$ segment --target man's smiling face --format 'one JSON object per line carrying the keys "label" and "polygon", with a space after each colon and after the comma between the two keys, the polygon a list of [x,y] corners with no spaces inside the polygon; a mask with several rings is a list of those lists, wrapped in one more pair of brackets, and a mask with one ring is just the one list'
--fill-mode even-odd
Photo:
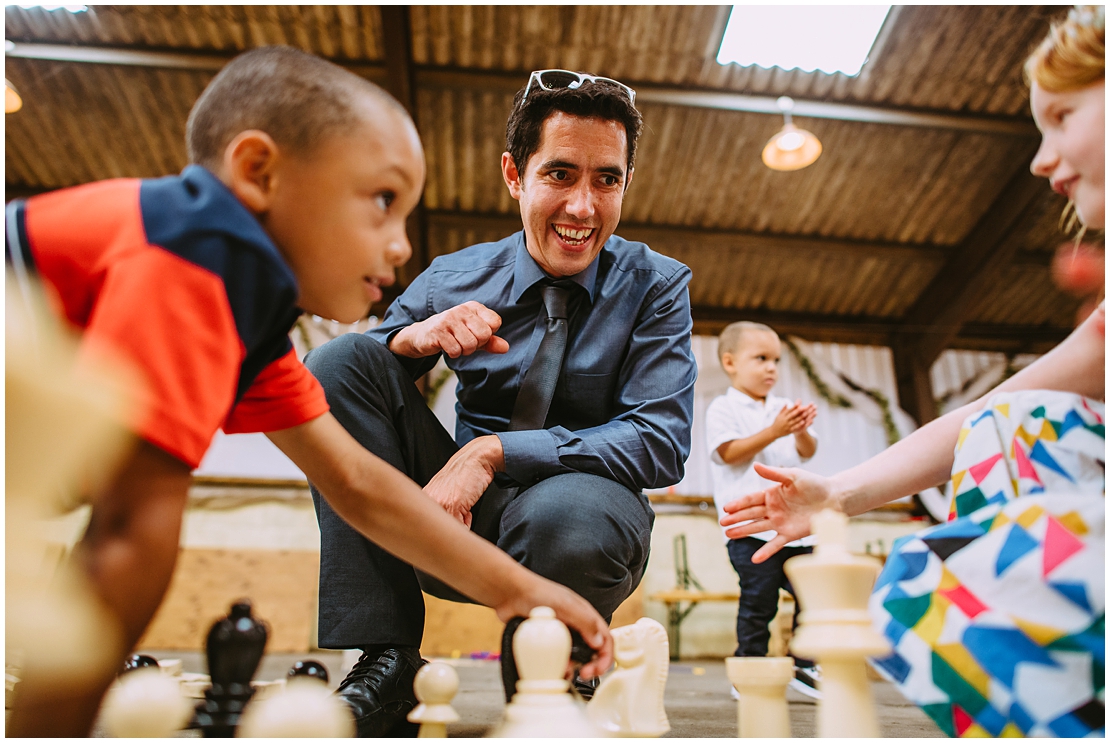
{"label": "man's smiling face", "polygon": [[528,252],[544,271],[552,277],[570,276],[582,272],[594,259],[618,225],[627,181],[627,137],[624,125],[617,121],[571,115],[557,110],[544,121],[539,148],[528,160],[522,175],[507,152],[502,157],[503,174],[511,194],[519,202]]}

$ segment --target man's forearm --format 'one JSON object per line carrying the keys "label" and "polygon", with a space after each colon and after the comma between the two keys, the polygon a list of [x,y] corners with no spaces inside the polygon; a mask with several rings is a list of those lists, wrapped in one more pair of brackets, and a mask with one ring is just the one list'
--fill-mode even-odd
{"label": "man's forearm", "polygon": [[680,481],[689,451],[689,441],[676,440],[668,433],[641,421],[619,419],[596,427],[574,431],[559,427],[538,431],[523,431],[498,434],[505,448],[505,472],[523,485],[530,485],[541,479],[563,473],[579,472],[601,476],[619,483],[634,491],[655,487],[666,487]]}

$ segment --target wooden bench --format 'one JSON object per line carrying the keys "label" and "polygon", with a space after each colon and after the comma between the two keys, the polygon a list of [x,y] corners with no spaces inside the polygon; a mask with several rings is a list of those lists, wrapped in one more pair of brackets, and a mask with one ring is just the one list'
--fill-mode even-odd
{"label": "wooden bench", "polygon": [[739,598],[739,591],[714,592],[705,590],[692,573],[688,564],[685,534],[675,535],[673,544],[676,575],[676,588],[654,593],[648,598],[665,604],[667,608],[671,660],[677,660],[680,655],[680,634],[681,624],[700,602],[737,602]]}

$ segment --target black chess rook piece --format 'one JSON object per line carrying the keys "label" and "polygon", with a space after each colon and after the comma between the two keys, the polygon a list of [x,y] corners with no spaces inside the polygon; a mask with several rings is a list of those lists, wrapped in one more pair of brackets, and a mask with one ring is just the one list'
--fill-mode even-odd
{"label": "black chess rook piece", "polygon": [[250,602],[244,598],[233,605],[227,617],[216,622],[209,631],[206,646],[207,661],[211,682],[210,688],[205,691],[205,699],[197,705],[192,727],[201,729],[205,737],[234,737],[243,710],[253,694],[251,681],[261,661],[268,636],[267,624],[252,616]]}

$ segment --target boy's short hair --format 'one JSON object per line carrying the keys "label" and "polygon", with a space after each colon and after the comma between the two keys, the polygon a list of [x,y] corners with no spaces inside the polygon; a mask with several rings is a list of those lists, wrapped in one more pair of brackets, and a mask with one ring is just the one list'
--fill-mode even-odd
{"label": "boy's short hair", "polygon": [[290,47],[270,46],[247,51],[231,60],[208,85],[192,108],[186,125],[186,144],[189,161],[215,171],[221,163],[224,149],[240,132],[252,129],[264,130],[281,147],[303,154],[329,137],[349,131],[362,119],[354,103],[363,95],[371,95],[409,117],[404,107],[380,87],[333,63]]}
{"label": "boy's short hair", "polygon": [[769,332],[777,336],[777,332],[765,324],[747,321],[738,321],[726,326],[721,332],[718,338],[718,359],[722,360],[725,353],[735,353],[742,335],[747,331],[758,331]]}
{"label": "boy's short hair", "polygon": [[[627,175],[633,170],[637,142],[642,130],[642,116],[623,89],[610,83],[591,82],[574,89],[562,88],[547,90],[535,85],[520,89],[515,95],[506,130],[506,149],[512,157],[518,171],[522,178],[529,159],[539,149],[543,125],[552,114],[559,111],[575,116],[600,118],[621,123],[625,127],[627,143]],[[525,89],[529,94],[524,98]]]}

